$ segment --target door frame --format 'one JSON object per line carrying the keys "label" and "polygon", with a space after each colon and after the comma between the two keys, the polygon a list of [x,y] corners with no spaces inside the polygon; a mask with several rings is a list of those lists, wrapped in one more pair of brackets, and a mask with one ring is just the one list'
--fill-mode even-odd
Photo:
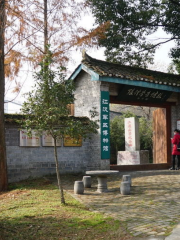
{"label": "door frame", "polygon": [[150,164],[132,165],[112,165],[111,164],[110,169],[115,170],[129,171],[142,170],[155,170],[166,169],[170,167],[171,163],[171,106],[175,106],[177,104],[173,102],[172,103],[168,102],[160,104],[156,104],[141,102],[125,102],[117,100],[116,97],[112,96],[110,96],[110,104],[118,104],[127,105],[142,106],[151,107],[164,108],[166,111],[166,121],[167,143],[167,156],[166,163],[158,164]]}

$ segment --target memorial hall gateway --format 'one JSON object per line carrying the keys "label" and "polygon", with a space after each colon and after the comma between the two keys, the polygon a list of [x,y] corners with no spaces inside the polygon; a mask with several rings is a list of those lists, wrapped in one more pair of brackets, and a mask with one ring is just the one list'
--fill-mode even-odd
{"label": "memorial hall gateway", "polygon": [[[75,83],[76,88],[75,93],[74,111],[73,112],[74,116],[79,117],[85,116],[90,117],[89,111],[95,108],[99,115],[97,117],[100,126],[97,134],[92,135],[91,138],[76,144],[70,139],[59,140],[58,153],[59,165],[61,173],[83,173],[88,170],[104,170],[109,169],[122,171],[168,169],[171,164],[171,152],[172,146],[170,138],[173,136],[173,130],[179,126],[180,122],[180,75],[175,75],[139,68],[106,62],[91,57],[84,52],[81,64],[76,68],[70,77]],[[109,104],[118,104],[140,106],[155,107],[153,114],[153,163],[148,163],[147,152],[141,152],[138,146],[132,149],[128,148],[128,141],[126,144],[126,149],[128,153],[122,153],[124,161],[118,160],[116,165],[110,165],[110,123]],[[19,126],[14,122],[7,119],[5,124],[6,128],[6,139],[8,174],[10,182],[17,181],[31,177],[41,176],[55,173],[54,152],[52,141],[49,137],[44,136],[38,137],[32,136],[32,139],[28,139],[24,130],[19,131]],[[136,122],[131,118],[127,120],[127,131],[131,131],[132,135],[137,136],[137,131]],[[140,160],[133,162],[129,162],[130,157],[136,158],[137,152]]]}

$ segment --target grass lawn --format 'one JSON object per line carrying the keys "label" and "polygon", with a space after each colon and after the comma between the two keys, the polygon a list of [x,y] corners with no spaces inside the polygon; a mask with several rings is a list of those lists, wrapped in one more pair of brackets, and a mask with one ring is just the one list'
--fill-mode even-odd
{"label": "grass lawn", "polygon": [[10,190],[4,193],[0,193],[0,240],[50,240],[54,239],[63,240],[67,239],[76,240],[96,240],[103,239],[112,240],[110,239],[119,240],[130,240],[131,236],[126,231],[124,226],[118,221],[111,218],[104,217],[102,214],[94,213],[90,211],[80,203],[69,195],[70,194],[65,193],[66,205],[64,206],[60,204],[60,195],[56,185],[54,184],[46,178],[41,178],[33,180],[23,181],[19,183],[9,185]]}

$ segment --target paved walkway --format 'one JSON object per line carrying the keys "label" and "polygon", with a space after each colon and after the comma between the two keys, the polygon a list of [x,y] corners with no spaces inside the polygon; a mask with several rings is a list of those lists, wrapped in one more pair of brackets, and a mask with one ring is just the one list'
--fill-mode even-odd
{"label": "paved walkway", "polygon": [[[134,239],[140,240],[144,239],[153,240],[180,240],[180,222],[180,171],[175,171],[164,170],[160,171],[153,171],[120,173],[115,176],[110,176],[108,179],[108,189],[111,190],[107,193],[100,194],[96,192],[97,182],[96,177],[92,177],[92,188],[86,189],[83,195],[75,195],[73,191],[74,180],[82,180],[80,176],[75,176],[71,181],[67,180],[64,183],[64,187],[76,198],[84,203],[92,211],[104,213],[107,216],[111,216],[115,219],[117,219],[125,223],[129,232],[134,236]],[[120,185],[122,176],[129,173],[132,177],[131,195],[124,196],[120,194]]]}

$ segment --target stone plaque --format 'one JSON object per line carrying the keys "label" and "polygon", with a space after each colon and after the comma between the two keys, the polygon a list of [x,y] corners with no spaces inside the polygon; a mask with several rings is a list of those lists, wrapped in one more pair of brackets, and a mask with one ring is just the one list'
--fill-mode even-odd
{"label": "stone plaque", "polygon": [[32,131],[32,135],[30,136],[27,135],[27,131],[25,130],[20,130],[20,146],[33,147],[39,147],[40,145],[40,137],[38,136],[36,136],[36,133],[33,129]]}
{"label": "stone plaque", "polygon": [[117,161],[117,165],[136,165],[140,164],[140,151],[120,151],[118,152]]}

